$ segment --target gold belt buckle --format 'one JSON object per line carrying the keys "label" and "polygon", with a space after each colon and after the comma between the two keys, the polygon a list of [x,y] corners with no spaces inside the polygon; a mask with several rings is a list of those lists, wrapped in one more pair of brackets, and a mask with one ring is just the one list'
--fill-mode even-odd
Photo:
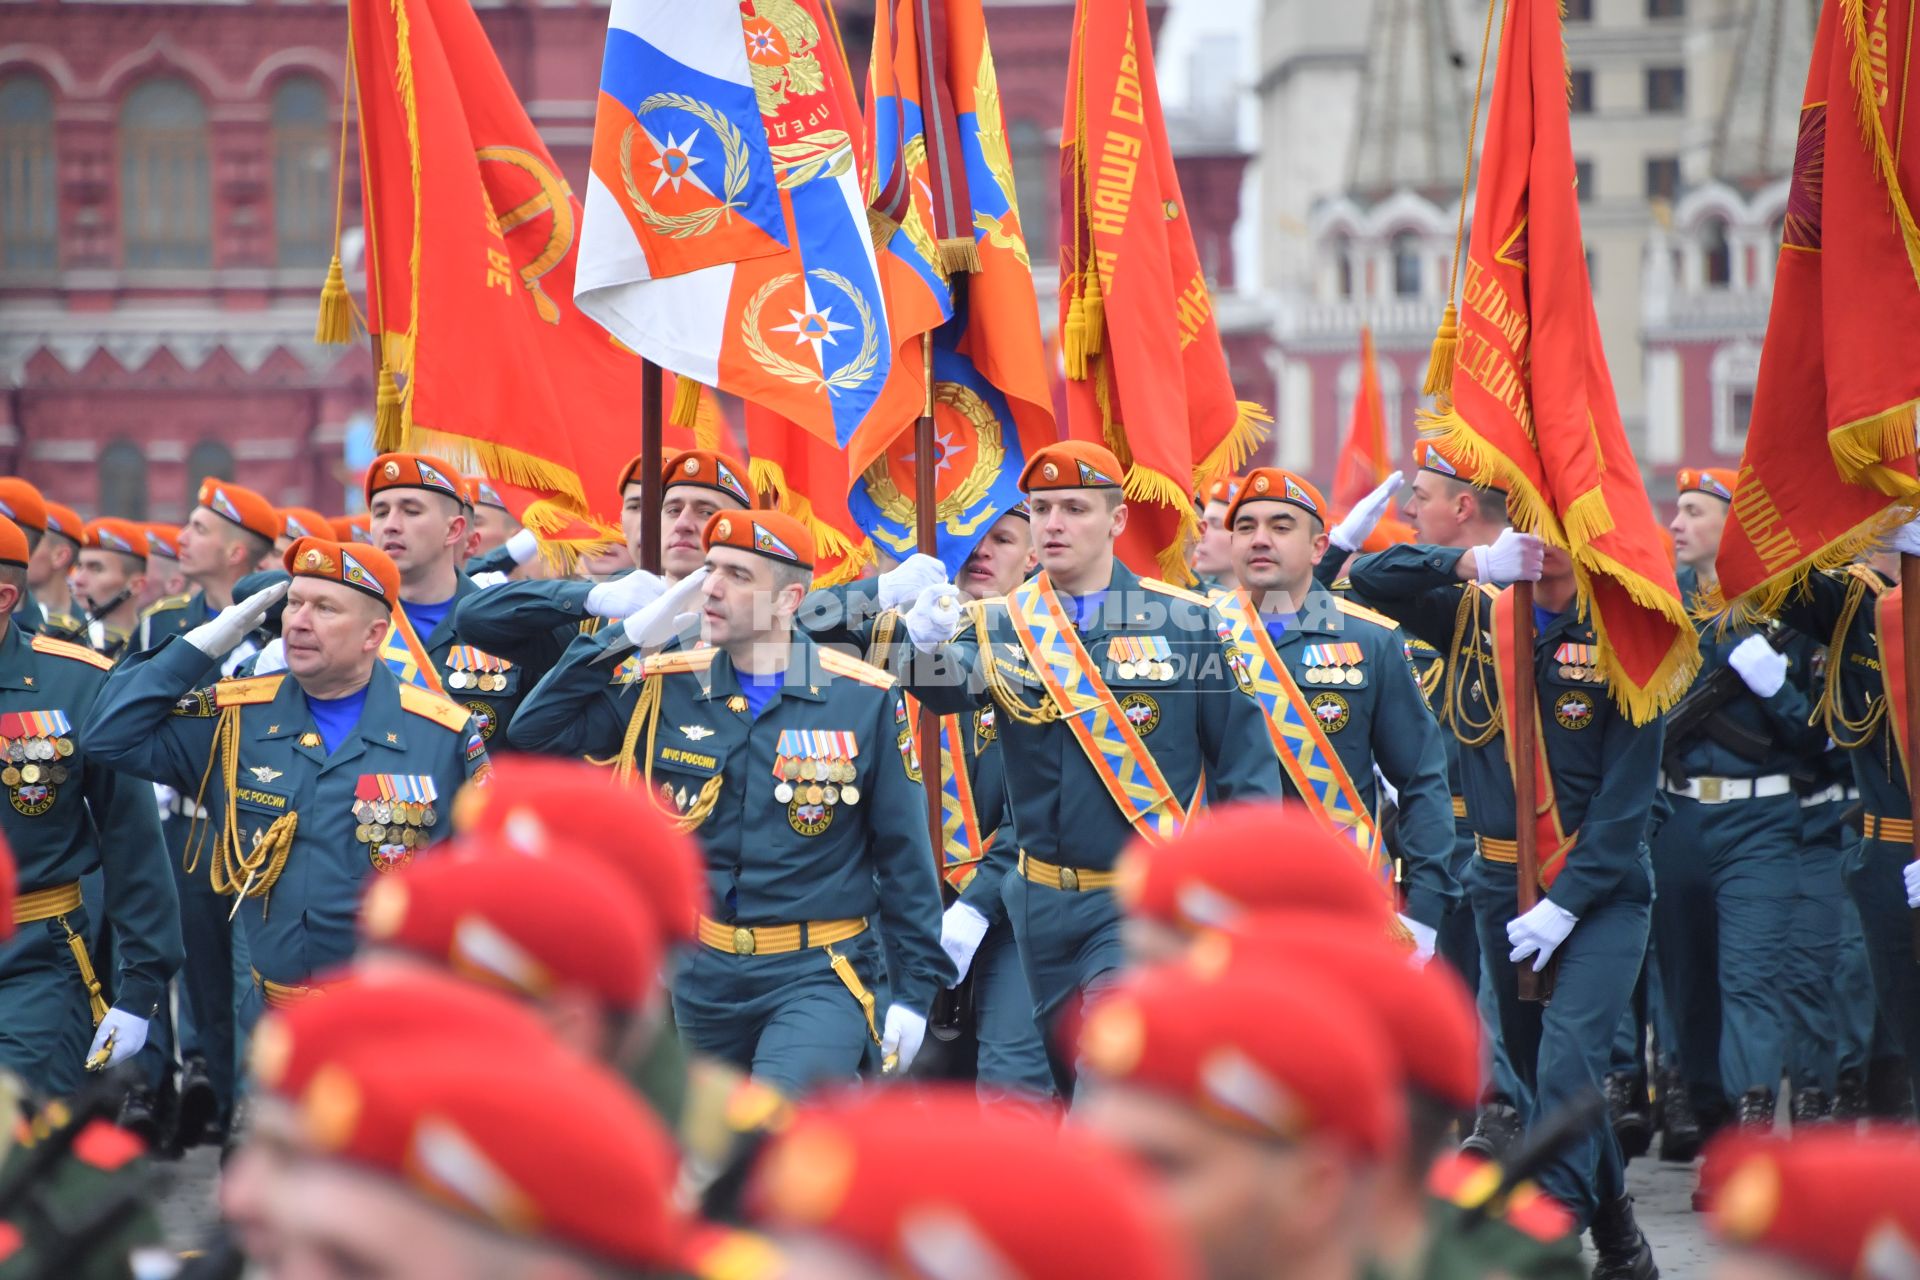
{"label": "gold belt buckle", "polygon": [[1723,780],[1717,777],[1699,778],[1698,784],[1701,801],[1705,803],[1718,803],[1722,800]]}
{"label": "gold belt buckle", "polygon": [[1061,867],[1059,875],[1060,886],[1064,891],[1075,892],[1079,891],[1079,878],[1075,869],[1070,867]]}
{"label": "gold belt buckle", "polygon": [[752,929],[742,927],[733,930],[733,950],[736,955],[751,956],[756,953],[756,942]]}

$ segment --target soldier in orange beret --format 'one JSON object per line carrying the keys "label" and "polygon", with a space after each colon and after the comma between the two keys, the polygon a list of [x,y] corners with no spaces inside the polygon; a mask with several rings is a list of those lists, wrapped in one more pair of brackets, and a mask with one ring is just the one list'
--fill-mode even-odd
{"label": "soldier in orange beret", "polygon": [[1397,1058],[1376,1020],[1342,987],[1298,969],[1246,964],[1208,974],[1184,964],[1134,972],[1092,1004],[1079,1034],[1085,1097],[1076,1099],[1075,1118],[1139,1158],[1157,1174],[1161,1194],[1214,1280],[1285,1280],[1358,1275],[1373,1246],[1373,1209],[1379,1182],[1402,1156],[1407,1140],[1404,1089]]}
{"label": "soldier in orange beret", "polygon": [[84,606],[73,599],[69,582],[85,537],[85,523],[72,508],[56,502],[47,501],[45,535],[35,547],[29,562],[29,586],[47,626],[63,639],[82,639]]}
{"label": "soldier in orange beret", "polygon": [[84,604],[87,617],[84,642],[113,661],[121,657],[139,624],[138,598],[144,590],[147,555],[144,526],[125,520],[105,516],[85,526],[83,546],[73,578],[74,592]]}
{"label": "soldier in orange beret", "polygon": [[47,502],[38,487],[18,476],[0,476],[0,517],[13,521],[26,539],[29,553],[29,581],[23,584],[23,593],[16,607],[17,618],[15,624],[24,628],[29,634],[37,632],[46,615],[33,596],[32,578],[44,577],[44,568],[36,567],[35,560],[44,565],[44,554],[40,550],[48,524]]}
{"label": "soldier in orange beret", "polygon": [[187,583],[179,568],[178,526],[149,522],[144,526],[148,559],[145,588],[137,604],[142,615],[161,599],[186,593]]}
{"label": "soldier in orange beret", "polygon": [[1241,482],[1238,477],[1228,476],[1213,482],[1206,491],[1200,512],[1200,531],[1193,544],[1190,557],[1190,569],[1200,580],[1198,591],[1210,596],[1217,590],[1230,589],[1235,585],[1230,554],[1230,534],[1225,512],[1238,493]]}

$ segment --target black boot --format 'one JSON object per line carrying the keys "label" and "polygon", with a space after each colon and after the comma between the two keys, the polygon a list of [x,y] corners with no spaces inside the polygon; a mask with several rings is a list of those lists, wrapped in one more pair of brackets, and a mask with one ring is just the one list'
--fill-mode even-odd
{"label": "black boot", "polygon": [[1608,1073],[1604,1081],[1611,1122],[1624,1158],[1628,1160],[1646,1154],[1650,1146],[1651,1130],[1645,1090],[1639,1086],[1631,1073]]}
{"label": "black boot", "polygon": [[1492,1161],[1500,1161],[1522,1135],[1523,1123],[1517,1108],[1503,1099],[1495,1098],[1482,1106],[1476,1119],[1472,1132],[1462,1143],[1462,1149]]}
{"label": "black boot", "polygon": [[182,1150],[220,1139],[217,1124],[218,1101],[206,1062],[198,1055],[190,1055],[185,1060],[180,1074],[179,1095],[173,1145]]}
{"label": "black boot", "polygon": [[130,1090],[122,1102],[117,1119],[118,1126],[139,1138],[150,1152],[158,1148],[162,1128],[161,1105],[153,1090],[142,1086]]}
{"label": "black boot", "polygon": [[1662,1070],[1658,1079],[1658,1099],[1662,1132],[1658,1156],[1662,1162],[1688,1164],[1698,1155],[1703,1142],[1702,1133],[1687,1086],[1674,1070]]}
{"label": "black boot", "polygon": [[1589,1227],[1596,1257],[1592,1273],[1593,1280],[1658,1280],[1659,1272],[1649,1244],[1635,1221],[1632,1197],[1624,1194],[1614,1200],[1600,1205]]}
{"label": "black boot", "polygon": [[1735,1119],[1736,1127],[1744,1133],[1765,1134],[1774,1131],[1777,1108],[1777,1098],[1774,1089],[1754,1088],[1745,1092],[1740,1098]]}
{"label": "black boot", "polygon": [[1864,1118],[1868,1113],[1868,1098],[1865,1072],[1852,1068],[1840,1071],[1831,1114],[1835,1120],[1853,1122]]}
{"label": "black boot", "polygon": [[1796,1130],[1804,1125],[1815,1125],[1825,1122],[1833,1112],[1834,1104],[1825,1091],[1816,1087],[1795,1089],[1791,1103],[1791,1119]]}

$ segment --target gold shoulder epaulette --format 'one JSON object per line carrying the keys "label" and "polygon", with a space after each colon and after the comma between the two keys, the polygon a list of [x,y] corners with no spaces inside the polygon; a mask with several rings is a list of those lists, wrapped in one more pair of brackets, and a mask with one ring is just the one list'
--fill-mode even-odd
{"label": "gold shoulder epaulette", "polygon": [[463,729],[472,713],[469,709],[429,690],[403,683],[399,688],[401,709],[430,720],[454,732]]}
{"label": "gold shoulder epaulette", "polygon": [[719,651],[716,647],[667,651],[650,656],[645,660],[644,671],[645,676],[707,670]]}
{"label": "gold shoulder epaulette", "polygon": [[30,644],[34,651],[82,662],[104,670],[112,669],[113,663],[108,658],[85,646],[43,635],[36,634]]}
{"label": "gold shoulder epaulette", "polygon": [[1198,605],[1205,606],[1210,603],[1208,598],[1196,592],[1159,579],[1143,577],[1139,580],[1142,586],[1151,590],[1181,598]]}
{"label": "gold shoulder epaulette", "polygon": [[144,619],[165,611],[184,607],[190,603],[191,596],[187,594],[180,594],[162,598],[140,612],[139,616]]}
{"label": "gold shoulder epaulette", "polygon": [[1389,629],[1397,628],[1399,624],[1387,616],[1365,607],[1343,597],[1336,597],[1337,608],[1343,614],[1376,624]]}
{"label": "gold shoulder epaulette", "polygon": [[259,704],[270,702],[275,698],[284,679],[284,673],[264,676],[235,679],[223,679],[214,686],[215,702],[218,707]]}
{"label": "gold shoulder epaulette", "polygon": [[891,688],[896,682],[895,678],[879,668],[830,648],[822,646],[817,651],[820,666],[835,675],[845,677],[874,687]]}

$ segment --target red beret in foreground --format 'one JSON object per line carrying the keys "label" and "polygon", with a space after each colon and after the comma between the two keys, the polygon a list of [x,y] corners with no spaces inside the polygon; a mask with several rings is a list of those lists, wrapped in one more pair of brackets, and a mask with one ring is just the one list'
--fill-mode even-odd
{"label": "red beret in foreground", "polygon": [[1181,964],[1138,970],[1094,1003],[1078,1037],[1082,1061],[1097,1078],[1166,1095],[1204,1116],[1249,1134],[1295,1142],[1319,1137],[1370,1161],[1394,1157],[1405,1142],[1405,1106],[1397,1058],[1376,1021],[1339,985],[1299,970],[1246,964],[1211,977]]}
{"label": "red beret in foreground", "polygon": [[672,1205],[678,1158],[667,1135],[622,1082],[594,1064],[557,1050],[542,1055],[500,1050],[476,1037],[450,1042],[405,1041],[391,1048],[364,1041],[349,1051],[331,1054],[317,1067],[298,1098],[302,1136],[315,1153],[358,1165],[399,1183],[434,1205],[512,1236],[560,1245],[631,1267],[675,1270],[690,1242],[690,1225]]}
{"label": "red beret in foreground", "polygon": [[1312,974],[1344,990],[1356,1008],[1364,1009],[1384,1031],[1406,1081],[1441,1103],[1469,1112],[1480,1097],[1480,1032],[1475,1000],[1446,964],[1412,965],[1404,948],[1391,943],[1376,929],[1334,917],[1287,911],[1244,915],[1226,930],[1195,943],[1194,964],[1202,973],[1245,965]]}
{"label": "red beret in foreground", "polygon": [[703,543],[706,548],[724,546],[752,552],[789,566],[811,569],[815,562],[815,543],[811,531],[797,518],[780,511],[763,510],[759,511],[721,511],[712,516],[705,529]]}
{"label": "red beret in foreground", "polygon": [[392,560],[383,552],[371,546],[356,544],[349,546],[324,538],[299,538],[289,545],[283,555],[283,563],[292,575],[342,583],[355,588],[392,607],[399,605],[400,575]]}
{"label": "red beret in foreground", "polygon": [[1253,470],[1243,481],[1237,496],[1230,505],[1225,518],[1230,527],[1241,508],[1256,502],[1276,502],[1292,504],[1306,511],[1324,523],[1329,520],[1329,508],[1317,487],[1297,473],[1280,468],[1264,467]]}
{"label": "red beret in foreground", "polygon": [[507,845],[524,854],[549,857],[563,843],[598,859],[613,869],[654,914],[658,932],[668,944],[695,938],[698,914],[709,907],[703,857],[689,836],[673,828],[644,793],[615,786],[608,771],[578,762],[526,755],[494,756],[494,772],[488,788],[463,787],[453,809],[455,829],[464,835],[498,834]]}
{"label": "red beret in foreground", "polygon": [[1117,892],[1128,911],[1138,917],[1190,929],[1225,926],[1246,912],[1276,909],[1332,914],[1386,932],[1394,917],[1381,886],[1363,866],[1355,846],[1325,830],[1302,805],[1266,802],[1227,806],[1204,815],[1174,839],[1155,846],[1136,839],[1121,854]]}
{"label": "red beret in foreground", "polygon": [[755,1225],[772,1231],[813,1233],[854,1248],[891,1273],[935,1280],[1054,1280],[1059,1277],[1098,1276],[1105,1280],[1170,1280],[1195,1274],[1150,1189],[1124,1158],[1087,1133],[1040,1116],[983,1111],[972,1092],[948,1088],[907,1095],[894,1091],[845,1096],[804,1109],[761,1157],[749,1188],[749,1210]]}
{"label": "red beret in foreground", "polygon": [[1710,1149],[1702,1183],[1710,1195],[1709,1225],[1713,1232],[1728,1243],[1785,1258],[1835,1280],[1909,1280],[1920,1275],[1920,1141],[1910,1129],[1890,1128],[1862,1135],[1841,1130],[1804,1132],[1786,1140],[1731,1135]]}
{"label": "red beret in foreground", "polygon": [[615,1010],[639,1008],[655,988],[662,950],[653,916],[615,872],[592,855],[562,844],[543,857],[522,855],[497,835],[462,839],[446,850],[393,874],[373,878],[361,905],[360,932],[364,941],[412,953],[462,976],[537,1000],[565,988],[584,990]]}
{"label": "red beret in foreground", "polygon": [[1123,487],[1124,471],[1117,458],[1110,450],[1089,441],[1061,441],[1044,447],[1034,454],[1020,476],[1019,487],[1025,493],[1059,489],[1118,488]]}
{"label": "red beret in foreground", "polygon": [[279,510],[258,493],[229,481],[209,477],[202,482],[196,503],[235,525],[270,541],[276,540],[281,534],[283,525]]}

